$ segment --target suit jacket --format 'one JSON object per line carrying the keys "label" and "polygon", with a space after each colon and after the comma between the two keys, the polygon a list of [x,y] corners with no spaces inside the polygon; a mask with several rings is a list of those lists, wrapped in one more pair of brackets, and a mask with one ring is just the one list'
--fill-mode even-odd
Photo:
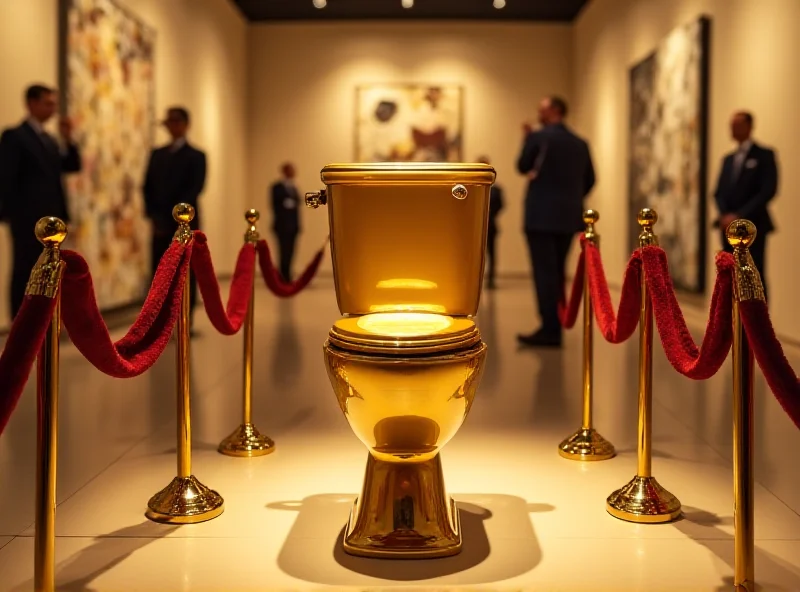
{"label": "suit jacket", "polygon": [[725,156],[714,195],[720,214],[734,213],[739,217],[748,219],[755,224],[759,233],[768,233],[775,229],[766,205],[776,195],[778,183],[778,173],[774,151],[756,144],[752,143],[744,159],[738,176],[734,176],[735,159],[736,151]]}
{"label": "suit jacket", "polygon": [[199,224],[199,211],[198,202],[205,183],[206,171],[206,157],[203,152],[193,147],[188,142],[173,152],[170,145],[153,150],[150,157],[143,187],[146,215],[153,223],[154,229],[162,233],[175,232],[176,224],[172,216],[172,208],[179,203],[188,203],[195,208],[196,214],[192,227],[197,228]]}
{"label": "suit jacket", "polygon": [[536,170],[536,177],[529,182],[526,195],[524,223],[526,231],[539,231],[565,233],[577,232],[582,229],[583,200],[595,184],[595,175],[588,144],[576,135],[565,124],[555,124],[531,133],[526,138],[516,167],[522,175]]}
{"label": "suit jacket", "polygon": [[492,185],[490,193],[489,208],[489,213],[488,228],[489,232],[497,232],[496,220],[497,216],[504,206],[503,193],[501,188],[497,185]]}
{"label": "suit jacket", "polygon": [[57,216],[65,221],[69,218],[66,195],[62,181],[62,173],[81,171],[81,157],[75,144],[68,145],[65,151],[60,151],[56,140],[48,134],[43,139],[29,123],[25,122],[17,127],[6,129],[0,138],[0,219],[8,220],[13,225],[30,225],[31,233],[37,220],[46,216]]}
{"label": "suit jacket", "polygon": [[298,192],[295,187],[287,188],[283,181],[279,181],[271,186],[271,193],[273,213],[273,230],[280,235],[294,235],[300,233],[299,212],[300,201]]}

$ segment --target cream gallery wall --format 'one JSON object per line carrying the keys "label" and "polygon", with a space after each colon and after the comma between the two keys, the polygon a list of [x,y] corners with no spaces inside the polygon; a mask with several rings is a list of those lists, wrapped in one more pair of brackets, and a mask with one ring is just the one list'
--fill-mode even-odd
{"label": "cream gallery wall", "polygon": [[[425,103],[425,87],[436,85],[443,138],[429,140],[443,147],[430,151],[441,160],[461,158],[470,162],[482,155],[489,156],[498,173],[497,183],[504,189],[506,207],[499,217],[498,274],[528,276],[531,268],[521,225],[524,179],[516,173],[515,163],[522,143],[522,122],[536,117],[536,105],[542,96],[553,92],[571,98],[571,28],[565,25],[450,23],[364,23],[254,25],[249,29],[249,195],[265,208],[270,184],[276,180],[281,162],[293,161],[298,169],[297,183],[301,192],[320,189],[319,170],[328,163],[383,157],[391,161],[391,141],[369,135],[371,129],[357,126],[366,109],[374,111],[375,87],[394,102],[415,101],[413,86],[421,87],[420,102]],[[311,258],[328,231],[325,211],[301,211],[302,230],[296,258],[299,266]],[[395,155],[409,156],[400,141],[394,145]],[[323,271],[330,269],[327,259]]]}

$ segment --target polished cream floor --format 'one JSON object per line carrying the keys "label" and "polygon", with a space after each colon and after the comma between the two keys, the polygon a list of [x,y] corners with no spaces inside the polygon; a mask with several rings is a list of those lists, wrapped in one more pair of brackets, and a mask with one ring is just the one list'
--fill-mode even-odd
{"label": "polished cream floor", "polygon": [[[322,366],[321,344],[338,313],[330,279],[322,279],[296,299],[282,301],[258,290],[254,417],[258,426],[278,443],[275,454],[256,459],[233,459],[217,454],[216,444],[239,424],[241,408],[241,337],[219,337],[203,319],[200,338],[192,341],[194,474],[225,497],[225,514],[205,524],[177,527],[153,524],[144,517],[147,499],[175,475],[174,353],[171,348],[148,375],[123,382],[99,374],[68,344],[63,351],[56,553],[58,588],[71,591],[276,590],[368,590],[411,588],[418,590],[657,591],[709,591],[730,589],[733,567],[730,367],[706,383],[694,383],[670,370],[659,348],[655,364],[654,475],[683,502],[684,518],[669,525],[639,525],[618,521],[604,512],[605,497],[632,477],[636,467],[636,340],[619,347],[596,340],[596,427],[617,446],[619,457],[602,463],[575,463],[559,458],[556,444],[580,425],[580,333],[571,332],[562,351],[518,350],[514,333],[535,327],[531,286],[526,282],[501,282],[500,290],[485,295],[478,320],[490,349],[488,366],[470,417],[442,455],[447,486],[460,505],[465,544],[462,555],[442,560],[397,562],[353,558],[343,553],[340,540],[351,502],[360,488],[367,450],[353,435],[339,409]],[[800,436],[758,379],[756,405],[756,568],[758,581],[770,592],[800,590]],[[32,590],[35,404],[32,383],[0,442],[0,590]],[[790,350],[791,362],[800,369],[800,351]],[[700,310],[692,319],[701,329],[706,315]]]}

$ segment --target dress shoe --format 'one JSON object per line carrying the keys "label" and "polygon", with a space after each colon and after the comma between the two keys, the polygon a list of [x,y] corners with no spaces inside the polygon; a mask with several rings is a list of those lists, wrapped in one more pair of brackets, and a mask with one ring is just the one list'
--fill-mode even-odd
{"label": "dress shoe", "polygon": [[521,345],[531,347],[539,347],[560,348],[562,344],[562,340],[560,335],[556,335],[544,333],[540,330],[530,335],[518,335],[517,340]]}

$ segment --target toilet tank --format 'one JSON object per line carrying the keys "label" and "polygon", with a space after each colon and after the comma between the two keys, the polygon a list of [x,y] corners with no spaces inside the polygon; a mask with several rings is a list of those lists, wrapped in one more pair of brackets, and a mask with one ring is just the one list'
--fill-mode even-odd
{"label": "toilet tank", "polygon": [[339,308],[343,315],[358,315],[376,312],[407,311],[431,312],[455,316],[473,316],[477,313],[483,276],[490,190],[496,175],[492,166],[482,164],[428,163],[381,163],[377,164],[331,164],[322,169],[321,178],[326,187],[323,201],[327,202],[335,286]]}

